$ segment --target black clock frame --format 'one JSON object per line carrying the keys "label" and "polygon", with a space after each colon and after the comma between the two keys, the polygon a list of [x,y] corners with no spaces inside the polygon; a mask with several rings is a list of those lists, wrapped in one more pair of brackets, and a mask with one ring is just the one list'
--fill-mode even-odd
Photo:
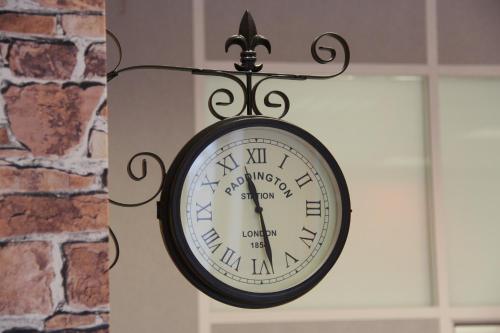
{"label": "black clock frame", "polygon": [[[350,221],[350,200],[347,185],[341,169],[330,152],[321,142],[308,132],[290,123],[281,120],[260,116],[240,116],[221,121],[210,126],[195,135],[181,150],[167,172],[160,200],[158,204],[158,217],[161,221],[160,226],[166,248],[177,267],[186,278],[196,287],[207,295],[224,303],[235,306],[246,308],[265,308],[284,304],[301,296],[318,284],[334,265],[341,253],[347,238]],[[266,127],[270,129],[280,129],[291,133],[301,138],[310,144],[325,160],[331,170],[338,184],[341,213],[339,234],[331,253],[321,267],[302,283],[283,291],[266,293],[257,293],[245,291],[229,286],[216,278],[205,269],[196,258],[188,244],[183,230],[180,215],[181,206],[180,199],[184,182],[191,165],[202,151],[213,141],[230,132],[249,127]]]}

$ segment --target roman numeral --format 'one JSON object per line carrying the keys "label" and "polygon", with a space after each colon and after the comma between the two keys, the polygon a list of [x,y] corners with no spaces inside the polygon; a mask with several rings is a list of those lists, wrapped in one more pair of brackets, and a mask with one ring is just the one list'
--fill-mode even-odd
{"label": "roman numeral", "polygon": [[266,163],[266,148],[252,148],[251,150],[247,148],[247,152],[249,153],[249,158],[246,164],[255,163],[259,164]]}
{"label": "roman numeral", "polygon": [[310,201],[306,200],[306,216],[321,216],[321,201]]}
{"label": "roman numeral", "polygon": [[213,182],[208,179],[208,175],[206,175],[204,179],[204,181],[202,181],[201,186],[210,186],[211,189],[214,194],[215,192],[215,190],[219,183],[219,181],[213,181]]}
{"label": "roman numeral", "polygon": [[232,259],[236,253],[236,252],[228,247],[227,247],[223,255],[220,260],[222,262],[232,268],[238,271],[240,262],[241,260],[241,256],[238,257],[232,260]]}
{"label": "roman numeral", "polygon": [[289,155],[285,154],[284,153],[284,157],[281,163],[278,167],[281,169],[283,169],[283,164],[284,166],[285,162],[289,157]]}
{"label": "roman numeral", "polygon": [[223,173],[224,177],[226,174],[226,170],[230,170],[228,171],[230,172],[239,167],[239,164],[237,163],[231,153],[230,155],[225,156],[222,161],[217,162],[217,164],[223,167],[224,175]]}
{"label": "roman numeral", "polygon": [[197,219],[197,221],[212,221],[212,215],[211,206],[211,202],[207,203],[209,204],[203,206],[198,203],[196,203],[197,209],[196,213]]}
{"label": "roman numeral", "polygon": [[[259,265],[260,267],[259,271],[257,273],[257,259],[251,259],[253,264],[253,275],[262,275],[264,270],[266,275],[274,274],[273,267],[269,263],[269,267],[265,260],[262,260],[261,264]],[[271,270],[269,270],[269,268],[270,266],[271,268]]]}
{"label": "roman numeral", "polygon": [[298,185],[300,189],[301,188],[305,185],[310,182],[312,182],[312,180],[309,174],[307,172],[306,174],[302,176],[295,180]]}
{"label": "roman numeral", "polygon": [[310,249],[317,233],[310,230],[304,227],[303,226],[302,231],[305,231],[307,235],[303,237],[299,237],[305,245]]}
{"label": "roman numeral", "polygon": [[222,241],[220,241],[220,237],[213,227],[210,230],[205,233],[201,235],[201,237],[207,246],[210,251],[211,249],[211,253],[213,253],[222,245]]}
{"label": "roman numeral", "polygon": [[292,264],[298,263],[296,262],[300,261],[287,252],[285,252],[286,268],[289,268],[290,267],[289,260],[288,261],[289,257],[292,261],[293,259],[293,262]]}

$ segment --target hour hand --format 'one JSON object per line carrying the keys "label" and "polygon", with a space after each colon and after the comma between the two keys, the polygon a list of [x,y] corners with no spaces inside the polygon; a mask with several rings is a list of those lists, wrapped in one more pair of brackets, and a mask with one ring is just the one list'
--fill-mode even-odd
{"label": "hour hand", "polygon": [[260,205],[257,193],[256,187],[245,165],[245,177],[247,181],[248,187],[252,198],[254,202],[256,207],[255,211],[259,213],[262,209]]}

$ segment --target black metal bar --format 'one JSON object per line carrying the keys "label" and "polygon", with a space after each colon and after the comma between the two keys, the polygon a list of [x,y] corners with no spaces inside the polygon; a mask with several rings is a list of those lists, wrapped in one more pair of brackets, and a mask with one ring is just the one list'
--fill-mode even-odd
{"label": "black metal bar", "polygon": [[253,104],[252,91],[252,72],[247,72],[246,75],[246,86],[247,106],[247,115],[252,115]]}
{"label": "black metal bar", "polygon": [[[191,67],[172,66],[164,65],[137,65],[122,68],[118,70],[112,71],[107,74],[107,81],[109,82],[121,73],[133,70],[145,70],[149,69],[173,71],[190,72],[196,75],[214,75],[217,73],[222,73],[230,75],[240,75],[243,73],[238,71],[222,70],[206,69]],[[348,63],[344,63],[341,71],[326,75],[293,74],[291,73],[263,72],[253,72],[252,75],[257,76],[265,77],[272,76],[279,76],[283,79],[300,80],[307,80],[309,79],[314,80],[331,79],[344,73],[348,66]]]}
{"label": "black metal bar", "polygon": [[110,235],[115,248],[115,255],[113,260],[109,267],[105,270],[107,271],[111,270],[116,264],[118,262],[120,254],[120,248],[119,243],[116,236],[113,231],[111,227],[108,226],[109,232]]}

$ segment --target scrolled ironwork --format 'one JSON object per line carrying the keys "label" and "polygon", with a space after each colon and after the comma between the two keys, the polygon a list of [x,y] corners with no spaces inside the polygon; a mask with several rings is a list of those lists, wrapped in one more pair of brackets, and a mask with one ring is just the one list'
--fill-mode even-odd
{"label": "scrolled ironwork", "polygon": [[[283,109],[281,113],[277,118],[281,119],[287,114],[290,108],[290,101],[288,97],[284,92],[277,90],[273,90],[269,92],[264,96],[264,106],[271,108],[278,108],[283,106]],[[266,81],[272,79],[283,79],[283,76],[278,75],[276,76],[271,76],[264,78],[255,84],[252,90],[251,94],[253,110],[256,115],[263,115],[264,113],[258,108],[256,99],[257,91],[261,84]],[[275,103],[271,102],[270,97],[273,95],[278,95],[282,100],[284,104]]]}
{"label": "scrolled ironwork", "polygon": [[[313,58],[317,63],[322,64],[326,64],[334,61],[337,55],[337,51],[331,47],[318,46],[319,41],[327,36],[339,42],[342,47],[344,55],[344,62],[341,70],[333,74],[324,76],[308,76],[308,78],[313,79],[326,79],[335,77],[342,74],[347,68],[349,64],[350,60],[350,50],[348,45],[345,39],[339,35],[335,33],[331,32],[326,32],[316,37],[313,41],[311,45],[311,54]],[[330,55],[329,58],[325,59],[318,54],[318,50],[324,51],[328,51]]]}
{"label": "scrolled ironwork", "polygon": [[[242,80],[237,77],[237,76],[223,72],[217,71],[195,70],[192,74],[202,75],[206,75],[223,77],[231,80],[234,82],[236,82],[241,89],[243,94],[243,101],[241,109],[238,113],[230,117],[241,115],[244,111],[248,102],[246,92],[246,87]],[[216,109],[213,102],[215,95],[220,94],[224,94],[228,98],[228,102],[216,102],[215,105],[220,106],[228,106],[234,103],[234,95],[232,91],[228,89],[224,88],[219,88],[212,93],[209,98],[208,103],[208,107],[211,114],[216,118],[220,120],[224,119],[229,118],[220,114]]]}
{"label": "scrolled ironwork", "polygon": [[147,159],[143,158],[142,161],[141,168],[142,174],[139,176],[136,175],[132,169],[132,165],[138,157],[150,157],[155,160],[158,164],[160,168],[162,176],[159,188],[157,190],[154,195],[143,201],[136,203],[124,203],[109,199],[109,202],[114,205],[122,207],[136,207],[144,205],[150,202],[156,198],[160,194],[165,178],[166,172],[166,168],[164,163],[161,158],[157,155],[153,153],[149,152],[141,152],[132,156],[127,165],[127,173],[130,178],[135,181],[140,181],[146,178],[148,174]]}
{"label": "scrolled ironwork", "polygon": [[[224,93],[229,99],[229,101],[227,102],[216,102],[216,105],[222,106],[226,106],[231,105],[234,101],[234,97],[233,93],[229,90],[224,88],[219,88],[212,93],[209,98],[208,105],[209,110],[212,115],[216,118],[220,120],[226,119],[228,117],[225,117],[219,114],[215,109],[213,105],[213,98],[216,94],[220,93]],[[241,114],[244,110],[244,108],[242,108],[242,109],[236,116]]]}
{"label": "scrolled ironwork", "polygon": [[123,54],[122,52],[121,45],[118,39],[111,31],[107,30],[106,29],[106,34],[110,36],[111,40],[112,40],[117,48],[118,54],[118,60],[117,62],[111,71],[112,72],[116,71],[119,66],[120,66],[122,59]]}
{"label": "scrolled ironwork", "polygon": [[[270,96],[275,95],[280,96],[283,101],[283,109],[282,114],[276,117],[280,119],[283,118],[288,112],[290,107],[290,103],[289,99],[286,94],[285,95],[282,91],[274,90],[267,93],[264,98],[264,105],[271,108],[278,108],[282,106],[282,104],[270,102]],[[262,111],[258,109],[256,102],[253,109],[256,115],[263,115]]]}
{"label": "scrolled ironwork", "polygon": [[109,266],[105,271],[109,271],[110,270],[115,266],[119,259],[120,253],[120,248],[119,243],[116,236],[113,231],[111,227],[108,226],[109,233],[115,249],[115,255],[113,260]]}

